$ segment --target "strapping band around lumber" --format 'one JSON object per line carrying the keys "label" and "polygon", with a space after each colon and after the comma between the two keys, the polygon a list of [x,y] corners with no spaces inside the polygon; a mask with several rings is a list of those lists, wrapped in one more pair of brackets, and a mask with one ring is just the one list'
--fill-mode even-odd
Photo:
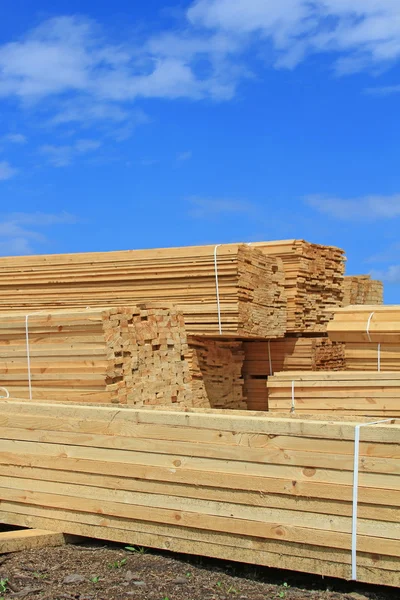
{"label": "strapping band around lumber", "polygon": [[358,507],[358,494],[359,472],[359,457],[360,435],[361,427],[372,426],[393,421],[396,419],[391,418],[367,423],[363,423],[355,426],[354,447],[353,485],[352,510],[352,528],[351,551],[351,577],[353,581],[357,581],[357,529]]}
{"label": "strapping band around lumber", "polygon": [[377,369],[379,373],[381,370],[381,345],[379,342],[378,346],[377,363]]}
{"label": "strapping band around lumber", "polygon": [[29,395],[29,399],[32,400],[32,391],[31,370],[30,352],[29,337],[29,326],[28,322],[29,318],[29,314],[25,316],[25,323],[26,345],[27,359],[28,377]]}
{"label": "strapping band around lumber", "polygon": [[9,391],[4,387],[0,387],[0,391],[3,390],[6,394],[6,396],[1,395],[1,392],[0,394],[0,398],[4,398],[8,399],[10,396]]}
{"label": "strapping band around lumber", "polygon": [[366,334],[367,332],[368,339],[370,343],[371,341],[370,333],[369,331],[372,318],[375,313],[373,311],[369,316],[367,323]]}
{"label": "strapping band around lumber", "polygon": [[219,333],[222,334],[221,312],[220,302],[219,289],[218,273],[217,254],[217,249],[222,245],[220,244],[219,244],[215,246],[214,251],[214,263],[215,275],[216,295],[217,303],[218,321]]}
{"label": "strapping band around lumber", "polygon": [[295,382],[293,379],[292,384],[292,390],[291,407],[291,413],[294,413],[295,411]]}
{"label": "strapping band around lumber", "polygon": [[272,360],[271,354],[270,341],[268,341],[268,351],[269,367],[271,377],[273,375]]}

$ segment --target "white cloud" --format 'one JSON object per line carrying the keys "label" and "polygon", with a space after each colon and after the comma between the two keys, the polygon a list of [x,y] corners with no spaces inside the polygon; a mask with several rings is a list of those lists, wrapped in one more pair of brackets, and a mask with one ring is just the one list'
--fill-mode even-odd
{"label": "white cloud", "polygon": [[187,198],[191,206],[189,213],[191,217],[200,219],[213,217],[222,215],[237,214],[250,214],[254,213],[255,208],[252,203],[233,199],[203,198],[194,196],[196,197]]}
{"label": "white cloud", "polygon": [[32,254],[34,251],[34,243],[46,243],[47,238],[40,230],[49,226],[64,225],[70,225],[77,222],[77,218],[69,213],[63,212],[54,214],[35,212],[37,213],[14,213],[0,214],[0,255],[9,255]]}
{"label": "white cloud", "polygon": [[[174,32],[160,32],[147,38],[132,35],[131,39],[116,43],[94,21],[76,16],[60,16],[46,21],[19,39],[0,45],[0,98],[16,98],[25,108],[36,109],[46,122],[57,126],[75,121],[83,126],[105,122],[118,129],[120,139],[129,135],[137,124],[147,122],[147,117],[141,120],[135,115],[137,101],[148,99],[230,100],[234,95],[239,81],[252,75],[247,65],[249,50],[275,68],[294,68],[310,54],[323,53],[334,60],[337,73],[344,74],[367,69],[381,70],[400,58],[400,0],[234,0],[193,0],[180,27]],[[381,93],[395,93],[397,86],[392,86]]]}
{"label": "white cloud", "polygon": [[400,283],[400,265],[392,265],[387,268],[382,270],[375,270],[371,271],[371,275],[374,279],[378,279],[384,281],[385,283],[398,284]]}
{"label": "white cloud", "polygon": [[10,134],[3,136],[2,140],[10,143],[22,145],[27,143],[27,137],[21,134],[17,133],[15,134]]}
{"label": "white cloud", "polygon": [[17,172],[17,169],[13,168],[7,161],[1,161],[0,164],[0,181],[6,180],[11,178],[15,176]]}
{"label": "white cloud", "polygon": [[97,150],[101,146],[101,142],[96,140],[84,139],[79,139],[74,144],[68,145],[44,145],[39,148],[40,152],[48,157],[50,163],[56,167],[65,167],[71,164],[76,156]]}
{"label": "white cloud", "polygon": [[246,0],[197,0],[188,11],[188,17],[193,24],[244,38],[255,35],[271,41],[277,53],[276,66],[293,68],[309,53],[345,53],[336,64],[337,71],[344,74],[398,59],[400,55],[400,3],[396,0],[296,0]]}
{"label": "white cloud", "polygon": [[335,197],[319,195],[310,196],[305,199],[307,204],[321,212],[342,220],[364,220],[387,219],[400,217],[400,194],[395,194],[390,196],[378,195],[365,196],[353,199],[346,199]]}
{"label": "white cloud", "polygon": [[128,102],[140,97],[149,98],[197,98],[218,95],[218,88],[212,77],[199,79],[186,58],[173,52],[158,50],[156,40],[146,45],[132,44],[123,48],[107,43],[98,34],[96,25],[91,21],[73,17],[59,17],[47,21],[27,34],[24,39],[0,46],[0,96],[15,96],[30,102],[36,102],[46,97],[71,93],[81,99],[88,95],[98,102],[92,111],[113,116],[122,114],[113,103]]}

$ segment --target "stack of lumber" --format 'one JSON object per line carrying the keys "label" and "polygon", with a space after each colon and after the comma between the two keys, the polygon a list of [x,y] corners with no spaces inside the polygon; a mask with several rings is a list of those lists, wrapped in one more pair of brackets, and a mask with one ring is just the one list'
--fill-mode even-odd
{"label": "stack of lumber", "polygon": [[267,379],[269,411],[277,413],[318,414],[355,415],[367,416],[371,418],[400,417],[400,372],[389,373],[344,371],[330,372],[293,372],[280,372]]}
{"label": "stack of lumber", "polygon": [[0,258],[0,311],[22,310],[28,312],[61,308],[77,308],[133,305],[143,302],[157,302],[170,303],[183,313],[188,333],[212,336],[219,335],[242,337],[281,337],[286,331],[286,300],[284,288],[284,274],[281,261],[245,244],[161,249]]}
{"label": "stack of lumber", "polygon": [[343,306],[354,305],[383,305],[383,285],[382,281],[376,280],[372,280],[370,276],[366,275],[360,275],[358,276],[345,276],[343,286],[344,293],[343,302]]}
{"label": "stack of lumber", "polygon": [[[347,579],[351,578],[352,514],[355,427],[360,421],[331,421],[276,417],[268,415],[193,410],[182,412],[87,406],[72,406],[2,400],[0,404],[0,521],[12,525],[41,528],[59,532],[157,548]],[[400,586],[400,425],[390,423],[361,428],[359,469],[356,573],[358,581],[393,586]]]}
{"label": "stack of lumber", "polygon": [[287,337],[281,340],[265,341],[254,341],[244,342],[245,358],[243,369],[243,373],[245,381],[245,397],[246,395],[249,410],[268,410],[268,402],[267,381],[269,376],[276,372],[293,370],[297,371],[340,370],[345,369],[344,350],[344,344],[333,342],[323,335],[315,337]]}
{"label": "stack of lumber", "polygon": [[325,332],[327,323],[331,317],[330,312],[343,305],[343,279],[345,260],[343,250],[334,247],[314,244],[301,240],[284,240],[286,241],[265,242],[255,243],[251,245],[260,248],[265,255],[276,257],[282,260],[285,273],[285,284],[288,306],[288,322],[287,331],[296,333],[313,332]]}
{"label": "stack of lumber", "polygon": [[400,371],[400,306],[391,305],[383,306],[372,305],[363,307],[357,306],[350,306],[335,312],[333,321],[328,325],[328,334],[331,339],[342,339],[345,343],[345,349],[346,369],[353,371]]}
{"label": "stack of lumber", "polygon": [[61,546],[74,541],[74,537],[65,536],[63,533],[37,529],[22,529],[14,530],[8,531],[0,531],[0,554],[5,554],[13,552],[19,552],[27,550],[31,550],[41,548]]}
{"label": "stack of lumber", "polygon": [[189,353],[188,357],[192,379],[193,399],[193,406],[204,406],[204,390],[212,408],[247,409],[243,387],[244,383],[242,373],[244,357],[243,341],[214,340],[202,337],[189,337]]}
{"label": "stack of lumber", "polygon": [[359,306],[351,305],[335,311],[333,320],[328,324],[327,329],[329,337],[332,341],[336,341],[356,343],[365,342],[370,343],[393,344],[400,344],[400,305],[375,305]]}
{"label": "stack of lumber", "polygon": [[[138,405],[181,403],[185,406],[193,406],[190,368],[186,357],[188,349],[185,327],[182,315],[172,309],[161,308],[143,305],[129,308],[70,310],[31,314],[28,318],[29,361],[31,377],[31,395],[34,400],[51,399],[59,401],[134,404]],[[6,388],[12,397],[29,398],[29,377],[26,329],[26,316],[15,314],[0,314],[0,386]],[[198,394],[199,406],[209,406],[204,388],[201,402]]]}
{"label": "stack of lumber", "polygon": [[[173,309],[146,304],[128,308],[59,310],[51,313],[35,313],[28,316],[29,361],[31,376],[31,395],[34,400],[52,399],[58,401],[115,403],[142,406],[178,404],[187,407],[246,408],[243,387],[242,368],[244,357],[242,342],[228,340],[188,337],[182,314]],[[28,356],[25,315],[2,313],[0,317],[0,386],[6,388],[12,397],[30,398],[29,383]]]}
{"label": "stack of lumber", "polygon": [[400,371],[400,344],[386,344],[368,343],[364,342],[360,343],[351,343],[349,342],[345,344],[345,352],[346,370],[355,371]]}

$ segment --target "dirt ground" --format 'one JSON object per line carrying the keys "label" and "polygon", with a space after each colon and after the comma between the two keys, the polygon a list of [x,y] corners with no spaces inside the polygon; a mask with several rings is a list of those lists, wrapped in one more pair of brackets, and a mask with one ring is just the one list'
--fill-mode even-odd
{"label": "dirt ground", "polygon": [[353,584],[317,577],[296,575],[292,573],[227,562],[170,554],[137,548],[128,551],[122,546],[94,542],[33,550],[0,556],[0,599],[23,598],[27,600],[234,600],[387,600],[400,599],[400,590]]}

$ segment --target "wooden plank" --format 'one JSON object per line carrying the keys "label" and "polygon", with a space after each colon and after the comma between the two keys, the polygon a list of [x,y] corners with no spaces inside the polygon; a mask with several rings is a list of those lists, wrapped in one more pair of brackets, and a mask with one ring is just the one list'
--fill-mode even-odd
{"label": "wooden plank", "polygon": [[[147,542],[155,547],[188,548],[201,552],[202,545],[210,545],[222,559],[230,548],[243,549],[256,564],[275,564],[279,557],[292,558],[292,568],[343,574],[349,572],[351,547],[354,435],[355,422],[278,417],[211,410],[177,412],[171,411],[0,401],[0,423],[4,429],[4,437],[0,441],[0,463],[4,465],[0,479],[0,517],[10,524],[39,527],[52,525],[55,531],[89,533],[117,540],[129,536],[127,543]],[[360,561],[359,570],[367,582],[378,576],[390,586],[400,563],[400,475],[398,466],[400,426],[392,423],[363,428],[360,452],[358,544]]]}
{"label": "wooden plank", "polygon": [[25,529],[23,530],[19,530],[0,532],[0,554],[29,550],[38,548],[60,546],[69,542],[68,536],[63,533],[38,529]]}

